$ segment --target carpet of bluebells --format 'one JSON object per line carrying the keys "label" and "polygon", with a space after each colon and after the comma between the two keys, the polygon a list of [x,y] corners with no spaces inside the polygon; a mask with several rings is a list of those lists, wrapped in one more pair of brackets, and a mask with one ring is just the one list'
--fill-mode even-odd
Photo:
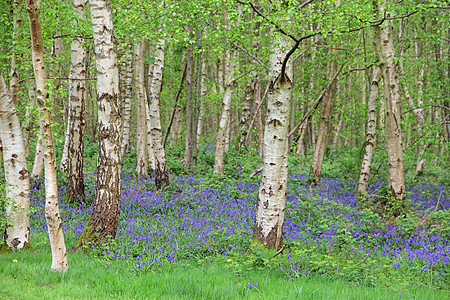
{"label": "carpet of bluebells", "polygon": [[[450,276],[450,236],[448,214],[450,199],[448,187],[441,185],[423,185],[409,186],[407,196],[415,208],[415,217],[388,221],[359,203],[355,194],[356,182],[339,179],[323,179],[320,185],[310,189],[307,182],[307,175],[290,173],[284,231],[286,250],[278,257],[285,262],[279,266],[291,278],[312,272],[339,272],[342,265],[331,259],[332,253],[350,253],[361,272],[376,267],[381,272],[414,266],[422,273],[437,279]],[[155,268],[171,262],[194,258],[224,257],[224,262],[232,262],[246,255],[251,237],[258,186],[258,182],[232,181],[211,182],[199,176],[187,175],[171,175],[171,187],[163,193],[155,191],[152,177],[137,179],[131,174],[122,174],[122,193],[120,222],[114,246],[98,247],[93,253],[107,259],[109,264],[128,263],[137,271]],[[83,231],[91,213],[92,209],[83,205],[74,208],[60,200],[65,238],[74,244]],[[34,182],[32,192],[32,202],[35,209],[32,215],[32,234],[47,231],[44,219],[44,185]],[[91,198],[94,194],[94,174],[87,174],[86,194]],[[376,196],[384,186],[380,181],[370,187],[370,194]],[[64,199],[65,194],[64,187],[60,183],[59,198]]]}

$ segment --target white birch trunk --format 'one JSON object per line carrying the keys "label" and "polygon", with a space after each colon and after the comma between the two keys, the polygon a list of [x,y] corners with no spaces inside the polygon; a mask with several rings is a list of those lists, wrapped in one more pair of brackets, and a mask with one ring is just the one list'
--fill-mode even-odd
{"label": "white birch trunk", "polygon": [[66,253],[66,249],[62,227],[62,223],[58,203],[56,172],[56,160],[50,121],[50,112],[48,107],[46,85],[46,77],[43,56],[43,44],[38,7],[34,0],[27,0],[27,10],[29,18],[32,46],[32,56],[34,72],[36,80],[37,98],[41,122],[41,132],[44,148],[45,180],[45,191],[46,195],[45,210],[45,214],[52,253],[52,264],[51,269],[56,271],[65,272],[68,268]]}
{"label": "white birch trunk", "polygon": [[[379,38],[375,40],[375,44],[378,49],[377,52],[378,58],[382,64],[382,73],[384,84],[385,129],[386,137],[386,147],[389,165],[388,169],[389,177],[389,186],[392,196],[402,201],[405,195],[405,190],[403,166],[403,150],[400,123],[400,116],[399,107],[401,99],[400,95],[398,74],[395,61],[396,60],[392,32],[392,24],[391,20],[386,20],[381,26]],[[378,8],[381,15],[385,15],[390,16],[390,13],[385,14],[385,8],[381,4]]]}
{"label": "white birch trunk", "polygon": [[123,122],[123,127],[121,149],[121,153],[122,157],[126,155],[129,151],[130,133],[131,107],[132,91],[133,64],[132,61],[132,55],[131,51],[127,51],[125,55],[125,73],[122,79],[123,89]]}
{"label": "white birch trunk", "polygon": [[[66,197],[69,202],[75,203],[84,202],[85,198],[84,189],[83,156],[84,142],[83,144],[85,120],[84,117],[85,112],[86,94],[86,67],[87,55],[84,46],[84,38],[81,36],[75,36],[71,45],[71,69],[69,75],[70,80],[69,85],[69,95],[68,122],[65,143],[65,151],[61,163],[61,169],[67,172],[67,182]],[[73,4],[75,13],[82,19],[86,19],[86,10],[87,0],[74,0]]]}
{"label": "white birch trunk", "polygon": [[276,37],[273,42],[273,52],[270,56],[269,61],[270,72],[269,77],[270,90],[268,96],[268,107],[265,125],[263,155],[263,168],[261,181],[258,194],[255,216],[255,222],[253,232],[253,243],[260,243],[269,248],[279,249],[282,245],[282,236],[287,185],[288,169],[288,134],[292,89],[292,83],[289,77],[292,73],[292,64],[288,62],[286,69],[286,75],[282,77],[281,71],[282,63],[289,48],[289,44],[284,37]]}
{"label": "white birch trunk", "polygon": [[[234,74],[236,69],[236,65],[237,51],[233,49],[228,49],[226,53],[225,70],[224,68],[225,78],[225,91],[223,99],[220,117],[219,122],[219,126],[216,141],[215,161],[214,168],[214,173],[218,174],[223,172],[223,156],[229,142],[230,119],[230,111],[232,96],[233,91],[235,82],[234,78]],[[227,136],[228,138],[228,144],[227,141]]]}
{"label": "white birch trunk", "polygon": [[155,59],[152,82],[150,90],[151,90],[151,100],[149,104],[150,118],[150,127],[155,159],[155,186],[159,190],[169,185],[169,177],[166,164],[165,153],[163,145],[163,141],[159,108],[160,104],[160,95],[164,66],[164,60],[165,40],[162,38],[158,40],[155,51]]}
{"label": "white birch trunk", "polygon": [[372,78],[370,84],[370,91],[368,100],[367,104],[368,118],[365,150],[361,168],[360,173],[358,185],[358,193],[365,196],[368,194],[368,183],[369,179],[370,171],[376,139],[376,109],[377,103],[379,96],[379,86],[381,75],[381,70],[378,66],[374,66],[373,71]]}
{"label": "white birch trunk", "polygon": [[3,156],[6,190],[6,195],[5,216],[6,220],[5,229],[2,239],[10,249],[15,251],[21,249],[29,243],[30,224],[29,219],[30,198],[29,175],[26,162],[26,156],[19,119],[13,99],[8,92],[1,69],[0,72],[0,136],[3,147]]}
{"label": "white birch trunk", "polygon": [[109,0],[89,0],[91,12],[91,20],[93,29],[94,49],[96,56],[97,84],[98,130],[98,153],[96,187],[92,216],[81,237],[77,247],[81,247],[93,241],[106,242],[115,238],[117,230],[120,211],[120,200],[121,196],[120,185],[121,155],[121,123],[119,99],[119,81],[117,59],[115,48],[113,24],[112,19],[111,5]]}
{"label": "white birch trunk", "polygon": [[148,176],[147,144],[147,119],[146,112],[145,81],[145,68],[144,59],[145,47],[144,43],[140,42],[134,45],[134,59],[135,67],[134,80],[137,115],[136,149],[136,172],[138,176]]}

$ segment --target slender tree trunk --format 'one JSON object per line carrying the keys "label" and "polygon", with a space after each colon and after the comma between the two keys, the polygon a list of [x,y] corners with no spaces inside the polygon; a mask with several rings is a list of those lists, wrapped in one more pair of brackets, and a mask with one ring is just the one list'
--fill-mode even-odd
{"label": "slender tree trunk", "polygon": [[[396,59],[395,54],[392,32],[392,27],[391,20],[386,20],[381,26],[380,34],[375,37],[375,44],[379,61],[382,62],[382,73],[384,85],[385,131],[386,139],[385,141],[389,164],[388,170],[389,174],[389,188],[393,197],[401,201],[404,200],[405,192],[403,165],[403,153],[402,138],[400,124],[400,116],[399,107],[401,99],[399,89],[398,73],[395,64]],[[378,8],[380,15],[385,15],[390,16],[390,12],[386,14],[384,6],[380,5]]]}
{"label": "slender tree trunk", "polygon": [[41,133],[44,145],[45,171],[45,189],[46,195],[45,210],[45,214],[52,253],[52,264],[51,269],[58,271],[65,272],[68,268],[66,253],[66,248],[63,235],[61,218],[59,210],[58,203],[56,172],[56,160],[50,121],[50,113],[47,100],[46,79],[45,68],[43,58],[43,39],[42,39],[39,13],[37,3],[33,0],[27,0],[27,10],[29,19],[32,45],[32,56],[34,72],[36,80],[37,96],[37,103],[38,103],[41,122]]}
{"label": "slender tree trunk", "polygon": [[[62,159],[60,168],[67,172],[67,187],[66,196],[68,201],[73,203],[84,202],[85,198],[84,187],[83,160],[83,151],[84,147],[83,138],[84,136],[86,92],[86,65],[87,55],[84,49],[84,38],[81,36],[75,36],[72,42],[71,49],[71,69],[70,71],[68,121],[65,144],[65,149],[67,144],[66,160]],[[81,18],[86,19],[86,10],[87,0],[74,0],[74,9],[76,14]]]}
{"label": "slender tree trunk", "polygon": [[171,132],[170,143],[168,143],[172,146],[177,146],[181,139],[181,135],[183,124],[183,109],[181,105],[177,105],[175,109],[174,122],[173,129]]}
{"label": "slender tree trunk", "polygon": [[19,119],[11,93],[8,92],[4,78],[0,68],[0,136],[2,143],[3,161],[3,165],[5,176],[6,201],[5,214],[6,219],[5,228],[2,239],[10,249],[15,251],[31,245],[29,241],[30,227],[29,215],[30,199],[29,174],[27,168],[25,151]]}
{"label": "slender tree trunk", "polygon": [[91,12],[91,19],[93,30],[94,47],[96,55],[97,85],[98,129],[98,152],[97,169],[96,188],[92,214],[88,224],[80,238],[77,248],[87,245],[92,241],[105,242],[115,238],[117,230],[120,211],[120,181],[121,159],[120,153],[121,123],[119,101],[119,81],[117,61],[117,56],[115,50],[111,5],[109,0],[89,0]]}
{"label": "slender tree trunk", "polygon": [[286,74],[281,74],[282,68],[282,62],[284,61],[289,44],[284,37],[278,37],[273,37],[273,52],[270,56],[269,61],[270,72],[269,77],[270,88],[268,98],[268,113],[266,119],[265,126],[263,154],[263,167],[261,181],[258,193],[255,216],[255,222],[253,230],[253,243],[261,243],[266,247],[271,248],[280,249],[282,245],[282,236],[287,185],[288,165],[288,135],[292,88],[292,83],[289,76],[292,76],[292,64],[288,62],[286,69]]}
{"label": "slender tree trunk", "polygon": [[[208,88],[206,81],[207,77],[206,70],[206,61],[205,57],[203,57],[200,78],[200,100],[204,100],[207,94]],[[198,120],[197,129],[197,153],[198,151],[198,147],[200,143],[200,138],[203,132],[203,124],[204,108],[204,104],[200,103]]]}
{"label": "slender tree trunk", "polygon": [[122,79],[123,91],[123,100],[122,98],[123,107],[122,111],[123,113],[123,129],[122,134],[121,153],[122,157],[128,153],[130,146],[129,147],[130,139],[130,126],[132,106],[131,104],[132,92],[133,63],[132,60],[132,53],[128,49],[125,54],[124,71],[124,75]]}
{"label": "slender tree trunk", "polygon": [[154,69],[151,87],[151,99],[149,107],[150,113],[151,136],[152,138],[155,157],[155,185],[159,191],[160,190],[169,185],[169,176],[166,163],[165,153],[163,145],[160,112],[159,105],[160,107],[160,95],[162,83],[164,66],[164,60],[165,40],[161,37],[157,43],[155,51],[155,58]]}
{"label": "slender tree trunk", "polygon": [[223,157],[226,150],[227,138],[229,127],[231,126],[230,121],[230,110],[233,90],[235,82],[234,77],[234,73],[236,69],[236,65],[237,51],[235,50],[228,49],[226,54],[225,71],[224,69],[225,77],[225,91],[222,104],[221,114],[219,122],[219,127],[216,140],[215,162],[214,169],[214,174],[223,173]]}
{"label": "slender tree trunk", "polygon": [[149,108],[151,100],[149,98],[146,92],[146,98],[145,96],[146,101],[146,105],[145,107],[146,111],[147,125],[147,140],[146,138],[147,144],[147,152],[148,162],[149,162],[152,169],[152,170],[156,170],[156,161],[154,147],[151,130],[151,123],[150,108]]}
{"label": "slender tree trunk", "polygon": [[144,60],[145,46],[143,42],[139,42],[134,45],[134,57],[135,69],[134,76],[135,94],[137,114],[136,150],[136,172],[138,176],[148,176],[147,138],[147,122],[146,107],[147,103],[145,95],[145,67]]}
{"label": "slender tree trunk", "polygon": [[[32,178],[36,178],[40,176],[41,175],[44,168],[44,148],[42,142],[43,137],[42,137],[41,133],[39,133],[36,144],[35,156],[31,176]],[[42,128],[40,128],[40,132],[42,131]],[[40,127],[42,127],[42,124],[40,124]]]}
{"label": "slender tree trunk", "polygon": [[[198,141],[197,136],[199,123],[200,107],[200,85],[202,68],[201,57],[201,53],[197,53],[197,62],[196,85],[196,94],[194,110],[194,116],[192,134],[192,163],[197,166],[198,145]],[[197,41],[198,43],[198,38]]]}
{"label": "slender tree trunk", "polygon": [[261,74],[258,74],[257,77],[255,85],[255,95],[254,108],[258,110],[256,110],[256,129],[258,140],[258,152],[261,157],[263,154],[264,136],[262,118],[261,109],[257,109],[261,106]]}
{"label": "slender tree trunk", "polygon": [[366,138],[366,144],[359,178],[358,187],[358,193],[364,196],[368,194],[368,183],[369,179],[370,171],[376,139],[376,107],[379,96],[379,86],[381,75],[381,71],[378,66],[374,66],[373,71],[372,78],[370,84],[370,91],[368,100],[367,104],[368,116],[368,122]]}
{"label": "slender tree trunk", "polygon": [[[335,93],[335,82],[332,83],[333,86],[326,92],[322,101],[323,109],[320,117],[318,133],[315,146],[315,150],[313,155],[313,159],[310,172],[310,179],[313,184],[317,184],[320,180],[321,176],[321,171],[324,157],[327,145],[328,125],[328,121],[331,109],[331,102],[334,97]],[[330,64],[327,78],[331,80],[333,76],[337,69],[337,64],[336,59],[333,59]]]}
{"label": "slender tree trunk", "polygon": [[21,29],[23,21],[21,15],[20,9],[22,4],[22,0],[14,0],[13,3],[12,13],[13,15],[13,26],[12,47],[13,51],[11,61],[11,70],[10,91],[10,95],[15,106],[18,102],[19,82],[19,68],[20,60],[23,54],[19,54],[16,50],[17,46],[17,40],[19,39],[18,35]]}
{"label": "slender tree trunk", "polygon": [[[174,103],[174,107],[172,110],[171,115],[167,129],[164,136],[163,143],[163,147],[165,148],[168,136],[171,134],[171,136],[174,136],[172,131],[171,130],[173,124],[176,116],[177,110],[179,109],[179,105],[178,102],[181,95],[182,90],[186,75],[186,66],[185,64],[184,70],[181,77],[180,82],[179,88],[176,95]],[[181,132],[181,127],[179,129]]]}
{"label": "slender tree trunk", "polygon": [[[189,44],[187,48],[187,64],[186,87],[186,125],[185,144],[184,167],[189,170],[191,166],[192,154],[192,140],[193,118],[193,97],[192,93],[193,85],[193,71],[194,67],[193,46],[192,44]],[[187,30],[192,37],[192,25],[187,25]]]}
{"label": "slender tree trunk", "polygon": [[247,131],[251,117],[251,107],[253,103],[253,98],[255,94],[255,81],[256,80],[252,79],[247,82],[244,97],[244,102],[239,123],[239,135],[238,148],[240,151],[246,146],[245,144]]}

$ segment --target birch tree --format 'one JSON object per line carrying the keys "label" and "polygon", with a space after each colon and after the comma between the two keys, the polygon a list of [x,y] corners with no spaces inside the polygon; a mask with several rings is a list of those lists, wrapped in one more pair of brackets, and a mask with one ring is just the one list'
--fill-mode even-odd
{"label": "birch tree", "polygon": [[[288,171],[288,135],[292,90],[292,62],[289,61],[289,57],[298,46],[299,40],[291,50],[289,39],[273,28],[271,38],[272,52],[269,58],[269,85],[267,115],[265,124],[263,154],[263,169],[257,199],[253,232],[253,243],[261,244],[268,248],[277,249],[282,248],[282,237],[286,196]],[[273,5],[280,10],[284,10],[280,1],[273,1]],[[282,23],[287,24],[286,17],[281,17]],[[281,15],[285,11],[275,11]]]}
{"label": "birch tree", "polygon": [[[69,85],[69,96],[68,119],[65,143],[66,157],[63,156],[61,163],[61,168],[67,172],[67,184],[66,195],[68,202],[76,203],[82,201],[83,203],[85,198],[84,187],[83,162],[83,157],[84,143],[83,143],[85,119],[84,120],[86,97],[86,65],[87,55],[84,46],[84,36],[78,35],[73,38],[71,46],[71,69],[69,75],[70,80]],[[75,13],[81,19],[86,19],[86,10],[87,0],[74,0],[73,5]]]}
{"label": "birch tree", "polygon": [[121,153],[122,157],[127,153],[129,149],[130,131],[131,110],[132,86],[133,67],[132,60],[132,54],[130,50],[126,48],[125,58],[122,75],[121,82],[121,90],[123,109],[122,108],[123,116],[123,129],[122,134]]}
{"label": "birch tree", "polygon": [[372,77],[370,83],[370,88],[369,97],[367,103],[368,119],[367,124],[366,143],[358,184],[358,193],[362,195],[367,195],[368,191],[368,183],[369,179],[370,171],[374,150],[376,138],[376,109],[377,103],[379,96],[379,85],[381,77],[381,71],[379,66],[373,66],[373,72]]}
{"label": "birch tree", "polygon": [[160,104],[160,95],[164,66],[164,60],[165,42],[164,38],[160,38],[157,43],[155,51],[155,60],[151,88],[151,100],[149,104],[150,120],[150,125],[151,135],[155,160],[155,186],[159,190],[169,185],[169,176],[166,163],[165,153],[163,145],[160,112],[159,108]]}
{"label": "birch tree", "polygon": [[62,223],[58,203],[56,172],[56,160],[50,121],[50,115],[46,86],[46,76],[43,55],[43,43],[39,13],[36,0],[27,0],[27,9],[30,27],[32,46],[32,57],[34,73],[36,81],[36,93],[40,116],[42,143],[44,148],[45,182],[45,192],[46,196],[45,209],[45,214],[52,253],[52,264],[51,269],[58,271],[65,272],[68,268],[66,253],[66,249],[62,227]]}
{"label": "birch tree", "polygon": [[214,168],[214,173],[218,174],[223,172],[223,157],[226,150],[227,137],[228,129],[230,126],[230,110],[233,91],[235,83],[235,78],[234,74],[236,70],[236,66],[237,52],[235,49],[227,49],[225,57],[225,66],[224,70],[225,82],[225,92],[223,98],[220,116],[219,121],[219,126],[216,141],[215,161]]}
{"label": "birch tree", "polygon": [[145,66],[144,61],[145,43],[139,42],[134,45],[134,54],[135,70],[134,75],[137,118],[136,145],[136,172],[138,176],[148,176],[147,146],[147,129],[146,106],[147,104],[145,94]]}
{"label": "birch tree", "polygon": [[119,81],[117,59],[115,48],[111,7],[110,0],[89,0],[93,33],[97,75],[98,136],[98,151],[96,188],[92,214],[88,224],[80,238],[77,249],[92,242],[105,242],[115,238],[117,230],[120,211],[120,178],[121,162],[120,151],[121,123],[119,101]]}
{"label": "birch tree", "polygon": [[3,166],[5,175],[6,191],[6,199],[5,212],[6,222],[2,240],[11,250],[19,250],[25,247],[32,247],[29,241],[30,227],[29,215],[30,201],[30,196],[29,175],[26,162],[26,156],[21,127],[15,105],[13,99],[8,90],[1,70],[0,71],[0,137],[2,142],[3,156]]}
{"label": "birch tree", "polygon": [[[402,135],[400,125],[400,115],[399,106],[401,101],[398,76],[399,77],[396,65],[396,58],[393,39],[392,28],[392,21],[388,18],[380,27],[380,33],[374,41],[377,55],[381,65],[384,88],[385,131],[386,137],[385,142],[388,158],[389,188],[393,197],[401,201],[405,198],[405,190],[403,164],[403,154]],[[392,14],[385,9],[385,1],[378,4],[377,9],[380,16],[384,16],[391,18]]]}

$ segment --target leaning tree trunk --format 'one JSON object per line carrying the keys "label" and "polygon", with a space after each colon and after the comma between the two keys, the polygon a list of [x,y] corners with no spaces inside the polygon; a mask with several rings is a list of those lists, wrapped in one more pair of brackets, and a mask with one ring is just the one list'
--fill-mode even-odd
{"label": "leaning tree trunk", "polygon": [[134,74],[136,107],[137,111],[137,121],[136,144],[136,172],[138,176],[148,176],[147,144],[147,123],[146,108],[145,85],[145,68],[144,59],[145,45],[142,41],[134,45],[134,50],[135,72]]}
{"label": "leaning tree trunk", "polygon": [[[86,92],[86,67],[87,55],[84,46],[84,38],[80,35],[74,37],[71,46],[71,69],[69,75],[70,80],[69,85],[69,96],[68,119],[65,146],[67,145],[67,152],[66,158],[61,160],[61,169],[67,172],[67,184],[66,197],[68,202],[75,203],[84,202],[85,198],[83,164],[83,153],[84,145],[83,140],[84,136]],[[75,12],[82,19],[86,19],[86,10],[87,0],[75,0],[73,4]]]}
{"label": "leaning tree trunk", "polygon": [[226,150],[227,137],[230,126],[230,111],[233,89],[234,89],[235,79],[234,73],[236,72],[236,67],[237,51],[233,49],[228,49],[226,53],[226,58],[224,71],[225,75],[225,93],[224,93],[221,111],[219,122],[219,126],[216,141],[215,161],[214,168],[214,173],[218,174],[223,172],[223,157]]}
{"label": "leaning tree trunk", "polygon": [[274,47],[269,59],[270,74],[269,80],[270,88],[268,96],[268,105],[264,136],[263,157],[263,167],[261,181],[258,193],[255,216],[255,222],[253,230],[253,243],[260,243],[269,248],[279,249],[282,245],[282,236],[287,185],[288,167],[288,135],[292,88],[292,82],[288,75],[292,74],[292,64],[287,63],[287,70],[286,74],[282,74],[282,63],[285,59],[287,49],[289,45],[285,38],[276,37],[273,43]]}
{"label": "leaning tree trunk", "polygon": [[96,55],[97,85],[98,129],[98,152],[97,169],[96,188],[92,214],[88,224],[80,238],[77,249],[92,242],[107,242],[116,237],[120,212],[120,179],[121,161],[120,150],[121,124],[119,100],[119,81],[117,61],[117,56],[115,50],[111,5],[109,0],[89,0],[91,11],[91,18],[93,30],[94,47]]}
{"label": "leaning tree trunk", "polygon": [[[378,58],[382,65],[382,73],[384,85],[385,132],[386,136],[385,141],[389,165],[388,169],[389,177],[389,187],[392,196],[401,201],[405,198],[405,190],[403,164],[403,151],[402,138],[400,124],[400,116],[399,107],[401,99],[399,88],[399,76],[396,65],[396,60],[393,40],[391,20],[386,20],[381,26],[380,34],[375,37],[374,41]],[[378,8],[380,15],[386,15],[390,18],[390,13],[386,14],[384,6],[380,5]]]}
{"label": "leaning tree trunk", "polygon": [[2,143],[3,159],[4,171],[5,175],[6,203],[5,213],[6,219],[5,230],[3,234],[2,241],[11,249],[15,251],[31,245],[29,244],[30,224],[29,219],[30,197],[29,176],[27,168],[25,150],[20,123],[13,99],[8,92],[1,69],[0,72],[0,136]]}
{"label": "leaning tree trunk", "polygon": [[368,194],[368,184],[370,172],[370,169],[372,161],[376,138],[376,108],[379,95],[379,86],[381,75],[381,71],[378,66],[374,66],[373,71],[372,78],[370,84],[370,91],[368,100],[367,104],[368,118],[366,140],[364,155],[360,172],[359,180],[358,185],[358,193],[364,196]]}
{"label": "leaning tree trunk", "polygon": [[32,45],[32,58],[37,90],[37,101],[40,113],[42,142],[44,147],[45,181],[45,190],[46,194],[45,209],[45,214],[52,253],[52,265],[50,269],[65,272],[68,268],[65,244],[60,213],[58,203],[56,172],[56,160],[51,127],[49,105],[47,102],[46,79],[45,68],[43,61],[43,44],[38,7],[34,0],[27,0],[27,10],[29,19]]}
{"label": "leaning tree trunk", "polygon": [[164,61],[165,39],[159,39],[156,46],[155,53],[155,60],[151,88],[151,98],[149,102],[151,136],[153,144],[153,148],[155,157],[155,185],[158,190],[160,190],[169,185],[169,176],[167,168],[163,143],[159,108],[160,104],[160,95],[164,66]]}

